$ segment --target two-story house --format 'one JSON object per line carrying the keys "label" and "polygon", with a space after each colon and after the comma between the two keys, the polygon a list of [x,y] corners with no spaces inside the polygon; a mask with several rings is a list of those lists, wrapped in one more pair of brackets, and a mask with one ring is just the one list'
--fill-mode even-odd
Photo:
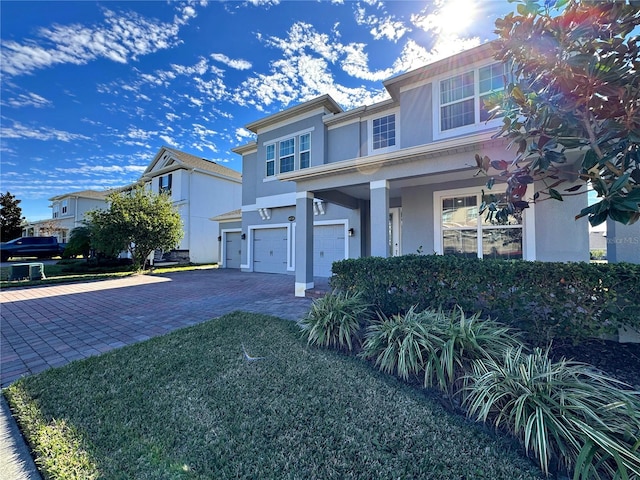
{"label": "two-story house", "polygon": [[196,263],[215,263],[219,261],[218,221],[211,220],[212,217],[239,207],[241,202],[242,176],[239,172],[206,159],[167,147],[162,147],[155,156],[141,177],[140,182],[145,184],[155,192],[168,192],[180,214],[183,223],[184,235],[180,245],[176,248],[178,258]]}
{"label": "two-story house", "polygon": [[107,207],[106,197],[111,192],[108,190],[101,191],[89,190],[84,190],[55,196],[49,199],[52,211],[52,215],[50,219],[35,222],[31,222],[23,227],[23,236],[56,236],[59,242],[64,243],[68,242],[70,231],[77,227],[82,226],[87,212],[93,210]]}
{"label": "two-story house", "polygon": [[[332,262],[339,259],[412,253],[465,255],[474,257],[552,261],[589,261],[589,239],[587,219],[574,220],[574,215],[587,205],[587,194],[566,197],[563,202],[545,201],[536,203],[505,225],[491,224],[479,212],[486,177],[476,175],[475,153],[509,161],[514,156],[503,139],[492,139],[502,120],[490,120],[482,99],[504,88],[505,68],[493,59],[491,44],[486,44],[384,81],[390,99],[344,112],[331,97],[326,95],[250,123],[246,128],[256,134],[256,140],[232,150],[242,156],[244,181],[241,223],[241,268],[245,271],[295,273],[295,293],[299,296],[314,285],[314,277],[329,277]],[[498,180],[492,190],[498,201],[504,201],[505,188]],[[535,183],[527,186],[526,197],[530,198],[545,186]]]}

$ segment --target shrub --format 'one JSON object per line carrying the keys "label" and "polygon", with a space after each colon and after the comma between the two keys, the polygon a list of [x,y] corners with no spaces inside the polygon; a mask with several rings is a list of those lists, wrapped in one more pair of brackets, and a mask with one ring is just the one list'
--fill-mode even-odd
{"label": "shrub", "polygon": [[575,478],[627,478],[629,473],[640,473],[639,437],[640,433],[640,394],[626,389],[626,385],[597,372],[587,365],[563,359],[557,362],[552,361],[539,347],[531,354],[525,354],[521,348],[510,348],[501,360],[488,358],[475,362],[466,389],[465,403],[468,408],[468,415],[509,430],[522,441],[526,450],[534,454],[544,472],[548,474],[552,463],[570,470],[575,467]]}
{"label": "shrub", "polygon": [[363,323],[369,316],[369,306],[364,300],[360,293],[340,292],[334,290],[323,297],[314,301],[308,314],[298,322],[298,326],[307,337],[309,344],[327,347],[335,347],[351,351],[355,347],[359,347],[361,342],[361,331]]}
{"label": "shrub", "polygon": [[518,340],[519,334],[515,331],[499,323],[489,320],[480,319],[478,313],[468,318],[462,309],[458,307],[452,311],[451,316],[441,316],[441,321],[434,323],[432,333],[440,340],[431,347],[425,370],[425,386],[435,385],[441,390],[447,392],[452,396],[458,393],[461,386],[461,381],[471,369],[474,361],[487,358],[494,359],[501,359],[507,349],[522,346]]}
{"label": "shrub", "polygon": [[532,344],[545,345],[553,338],[566,339],[578,342],[586,338],[615,333],[620,325],[640,329],[640,289],[636,288],[640,277],[640,265],[539,262],[471,259],[445,255],[407,255],[387,258],[371,257],[333,262],[332,287],[347,291],[361,291],[369,302],[387,316],[405,312],[414,304],[419,309],[441,309],[449,311],[458,305],[466,312],[480,312],[482,317],[489,317],[524,331]]}
{"label": "shrub", "polygon": [[388,317],[382,313],[378,313],[378,320],[373,322],[367,329],[366,335],[361,356],[365,358],[374,360],[377,367],[387,373],[397,374],[400,378],[407,380],[410,376],[420,374],[425,368],[425,352],[432,348],[434,344],[439,342],[438,337],[433,337],[430,331],[434,319],[441,314],[428,311],[418,312],[415,307],[411,307],[406,314],[398,314]]}

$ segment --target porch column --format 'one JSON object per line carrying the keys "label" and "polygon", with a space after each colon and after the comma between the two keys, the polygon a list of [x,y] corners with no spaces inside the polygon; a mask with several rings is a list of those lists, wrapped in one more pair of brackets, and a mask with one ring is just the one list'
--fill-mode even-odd
{"label": "porch column", "polygon": [[304,297],[306,289],[314,288],[313,273],[313,204],[314,196],[312,192],[303,191],[296,194],[296,218],[295,241],[295,297]]}
{"label": "porch column", "polygon": [[370,206],[371,256],[388,257],[389,253],[389,185],[387,180],[370,182]]}

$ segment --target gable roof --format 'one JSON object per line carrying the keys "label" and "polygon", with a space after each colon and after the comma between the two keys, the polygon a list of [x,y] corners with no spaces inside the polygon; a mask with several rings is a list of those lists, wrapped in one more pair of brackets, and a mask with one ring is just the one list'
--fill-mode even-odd
{"label": "gable roof", "polygon": [[67,193],[49,198],[49,201],[57,201],[69,197],[74,197],[92,199],[105,199],[107,195],[114,190],[105,190],[101,191],[91,190],[83,190],[81,191]]}
{"label": "gable roof", "polygon": [[159,174],[176,170],[181,168],[194,169],[206,172],[211,173],[217,176],[232,180],[241,181],[242,176],[240,172],[224,166],[212,161],[169,147],[163,146],[143,173],[141,179],[149,179]]}
{"label": "gable roof", "polygon": [[221,222],[226,221],[241,220],[242,213],[241,209],[238,209],[218,215],[211,218],[209,220]]}

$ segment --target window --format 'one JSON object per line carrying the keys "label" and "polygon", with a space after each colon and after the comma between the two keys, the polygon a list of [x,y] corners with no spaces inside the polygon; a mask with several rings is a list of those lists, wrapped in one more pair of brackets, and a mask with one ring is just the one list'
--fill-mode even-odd
{"label": "window", "polygon": [[275,175],[275,144],[271,144],[266,146],[266,176],[271,176]]}
{"label": "window", "polygon": [[295,151],[295,140],[292,138],[280,142],[279,145],[279,173],[283,173],[293,171],[295,166],[295,159],[294,155]]}
{"label": "window", "polygon": [[310,167],[310,134],[308,133],[303,135],[300,135],[299,140],[299,168],[301,169]]}
{"label": "window", "polygon": [[159,192],[162,193],[166,193],[170,194],[171,193],[172,183],[172,174],[170,174],[159,177]]}
{"label": "window", "polygon": [[59,206],[57,205],[56,204],[53,208],[53,217],[54,219],[59,217]]}
{"label": "window", "polygon": [[392,147],[396,145],[396,131],[395,114],[391,114],[383,117],[372,120],[372,149],[376,150],[384,148]]}
{"label": "window", "polygon": [[62,201],[62,205],[61,212],[63,215],[67,213],[68,209],[68,199],[67,201],[66,199]]}
{"label": "window", "polygon": [[289,172],[299,169],[308,168],[311,166],[311,133],[300,133],[288,138],[284,138],[265,145],[266,167],[266,177],[272,177],[277,174]]}
{"label": "window", "polygon": [[[510,219],[508,224],[489,223],[479,212],[482,199],[480,194],[472,193],[456,195],[438,194],[437,205],[439,209],[440,231],[435,234],[441,236],[435,243],[440,246],[440,253],[475,258],[523,259],[523,236],[522,217]],[[497,193],[492,195],[491,201],[501,207],[506,201],[506,195],[502,193]]]}
{"label": "window", "polygon": [[484,105],[484,100],[487,100],[490,96],[502,91],[505,85],[505,69],[503,64],[497,63],[460,74],[440,81],[439,86],[439,98],[440,102],[439,117],[440,131],[444,132],[458,128],[477,124],[488,121],[490,116]]}
{"label": "window", "polygon": [[484,101],[488,99],[493,95],[503,90],[505,86],[505,67],[501,64],[497,63],[479,69],[479,103],[480,121],[483,122],[488,121],[490,116],[488,111],[484,105]]}

